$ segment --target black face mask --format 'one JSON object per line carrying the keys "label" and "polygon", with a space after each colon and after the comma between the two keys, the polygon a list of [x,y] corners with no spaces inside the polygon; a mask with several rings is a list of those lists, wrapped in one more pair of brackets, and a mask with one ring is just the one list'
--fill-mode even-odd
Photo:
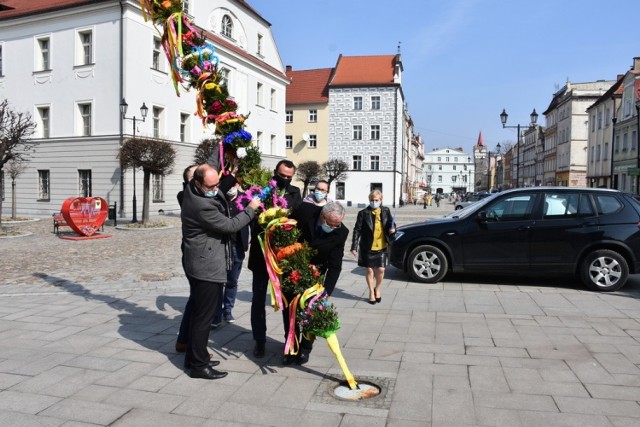
{"label": "black face mask", "polygon": [[285,189],[291,182],[293,180],[289,179],[280,177],[282,176],[277,175],[273,177],[276,183],[278,188],[281,190]]}

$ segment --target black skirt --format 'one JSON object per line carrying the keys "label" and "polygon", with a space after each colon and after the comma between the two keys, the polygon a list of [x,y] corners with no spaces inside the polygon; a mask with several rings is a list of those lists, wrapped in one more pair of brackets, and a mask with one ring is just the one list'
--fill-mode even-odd
{"label": "black skirt", "polygon": [[383,268],[387,266],[389,262],[388,255],[386,250],[381,250],[377,251],[368,251],[366,255],[364,260],[365,262],[365,266],[369,268]]}

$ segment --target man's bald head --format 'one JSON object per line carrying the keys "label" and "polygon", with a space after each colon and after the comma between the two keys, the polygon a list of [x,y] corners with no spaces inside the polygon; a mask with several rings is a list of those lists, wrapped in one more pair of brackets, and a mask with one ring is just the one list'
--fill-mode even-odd
{"label": "man's bald head", "polygon": [[199,189],[203,193],[216,190],[219,183],[219,179],[218,172],[214,167],[208,164],[202,164],[197,167],[194,173],[194,179]]}

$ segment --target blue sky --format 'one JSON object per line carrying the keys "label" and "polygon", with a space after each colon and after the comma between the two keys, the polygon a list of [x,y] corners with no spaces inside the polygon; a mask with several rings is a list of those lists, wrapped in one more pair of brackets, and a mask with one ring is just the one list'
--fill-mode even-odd
{"label": "blue sky", "polygon": [[499,116],[503,108],[509,112],[509,125],[527,125],[533,107],[540,115],[537,123],[544,125],[543,111],[548,107],[553,94],[569,80],[574,83],[601,80],[614,80],[631,68],[633,56],[640,56],[640,0],[624,0],[605,2],[598,0],[541,0],[536,2],[517,0],[397,0],[393,1],[357,0],[292,1],[287,0],[247,0],[272,26],[272,31],[283,62],[295,70],[333,67],[339,55],[372,55],[395,54],[400,41],[404,69],[403,89],[416,130],[423,136],[427,152],[435,148],[460,147],[470,152],[481,130],[485,143],[492,149],[498,143],[516,141],[515,129],[502,129]]}

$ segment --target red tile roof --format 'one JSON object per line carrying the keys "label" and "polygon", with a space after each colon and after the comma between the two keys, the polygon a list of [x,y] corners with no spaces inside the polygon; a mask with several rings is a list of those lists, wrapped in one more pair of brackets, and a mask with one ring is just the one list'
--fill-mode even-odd
{"label": "red tile roof", "polygon": [[394,70],[396,55],[366,56],[341,56],[338,59],[334,76],[330,82],[330,86],[393,85]]}
{"label": "red tile roof", "polygon": [[16,17],[49,12],[68,8],[97,3],[113,1],[114,0],[0,0],[0,20],[10,19]]}
{"label": "red tile roof", "polygon": [[293,71],[288,68],[286,73],[287,77],[291,80],[291,84],[287,87],[286,100],[286,104],[328,103],[328,83],[334,68],[328,68],[308,70]]}
{"label": "red tile roof", "polygon": [[[0,0],[0,20],[9,19],[33,14],[44,13],[67,8],[78,7],[103,2],[116,2],[116,0]],[[221,37],[205,30],[206,37],[214,43],[214,46],[222,46],[253,63],[268,70],[282,78],[286,78],[282,72]],[[243,0],[237,0],[240,4],[249,9],[259,17],[259,15]]]}

